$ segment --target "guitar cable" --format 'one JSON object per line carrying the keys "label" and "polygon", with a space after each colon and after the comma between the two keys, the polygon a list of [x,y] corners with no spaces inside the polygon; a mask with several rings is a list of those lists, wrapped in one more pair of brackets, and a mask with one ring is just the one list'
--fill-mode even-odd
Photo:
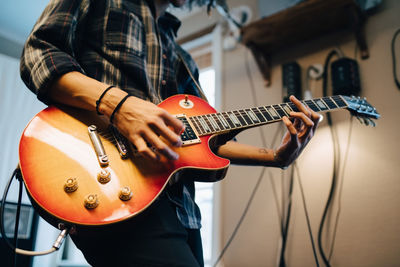
{"label": "guitar cable", "polygon": [[[16,254],[20,254],[28,256],[37,256],[46,255],[54,252],[58,250],[61,246],[69,231],[69,229],[64,227],[60,224],[61,231],[53,244],[52,248],[48,250],[44,251],[30,251],[18,248],[17,247],[17,241],[20,211],[21,202],[22,196],[22,176],[19,165],[13,172],[5,188],[1,202],[0,209],[0,231],[3,238],[2,238],[10,249],[15,253],[13,259],[15,266],[16,262]],[[17,207],[15,227],[14,230],[14,245],[9,241],[6,235],[4,227],[4,213],[7,196],[14,177],[19,181],[19,191]]]}
{"label": "guitar cable", "polygon": [[[216,267],[222,258],[234,239],[244,219],[245,218],[254,198],[264,176],[265,172],[268,168],[264,167],[261,172],[246,204],[245,208],[228,240],[225,244],[218,257],[212,267]],[[278,215],[280,218],[281,233],[283,233],[282,224],[283,220],[280,212],[279,213],[279,208],[276,189],[275,183],[273,182],[272,175],[270,170],[268,170],[268,175],[271,182],[271,186],[273,193],[276,205]],[[247,75],[249,79],[250,87],[252,91],[252,95],[254,104],[256,104],[255,88],[250,71],[248,60],[248,53],[245,53],[245,56]],[[278,135],[280,132],[279,126],[275,133],[271,142],[271,145],[273,145],[277,142]],[[262,146],[266,147],[264,132],[260,126],[259,131],[261,136]]]}
{"label": "guitar cable", "polygon": [[395,83],[398,89],[400,90],[400,82],[397,77],[396,63],[395,46],[395,42],[397,37],[400,33],[400,29],[397,29],[392,38],[391,45],[391,50],[392,54],[393,74]]}

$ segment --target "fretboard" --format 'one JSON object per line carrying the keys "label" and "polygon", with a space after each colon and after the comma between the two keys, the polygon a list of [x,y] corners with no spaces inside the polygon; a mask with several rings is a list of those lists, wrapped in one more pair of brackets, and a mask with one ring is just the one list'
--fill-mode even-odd
{"label": "fretboard", "polygon": [[[200,136],[215,134],[232,130],[249,128],[279,121],[285,116],[289,117],[289,113],[293,111],[298,111],[297,107],[291,102],[281,104],[257,107],[237,110],[203,115],[193,116],[188,118]],[[330,97],[325,97],[301,101],[306,106],[316,112],[324,112],[339,109],[347,108],[349,106],[341,95],[338,95]]]}

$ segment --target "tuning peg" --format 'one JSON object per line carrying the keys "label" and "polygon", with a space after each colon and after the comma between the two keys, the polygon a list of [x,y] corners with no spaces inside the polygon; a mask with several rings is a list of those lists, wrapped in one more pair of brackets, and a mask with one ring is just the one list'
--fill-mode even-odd
{"label": "tuning peg", "polygon": [[363,120],[358,116],[356,116],[357,120],[362,124],[364,124]]}
{"label": "tuning peg", "polygon": [[372,127],[376,127],[376,125],[375,121],[370,118],[369,117],[370,125],[372,125]]}

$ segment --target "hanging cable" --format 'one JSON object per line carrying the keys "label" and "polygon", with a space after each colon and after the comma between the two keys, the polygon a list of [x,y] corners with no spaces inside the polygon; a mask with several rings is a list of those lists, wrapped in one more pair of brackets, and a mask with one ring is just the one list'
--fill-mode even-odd
{"label": "hanging cable", "polygon": [[332,261],[331,260],[333,254],[336,238],[336,236],[339,219],[341,212],[341,204],[343,187],[344,179],[344,175],[348,158],[351,140],[353,124],[353,116],[350,116],[350,121],[348,137],[345,155],[343,163],[343,166],[339,177],[341,178],[340,183],[338,187],[338,205],[334,227],[332,238],[332,242],[330,248],[329,256],[328,257],[328,261]]}
{"label": "hanging cable", "polygon": [[314,257],[316,264],[317,267],[319,267],[319,263],[316,251],[315,243],[314,242],[314,238],[312,232],[309,215],[306,204],[304,190],[302,184],[299,170],[296,161],[294,164],[294,168],[296,169],[299,186],[300,191],[302,199],[304,212],[305,214],[307,225],[307,226],[309,233],[311,243]]}
{"label": "hanging cable", "polygon": [[[326,204],[324,209],[319,228],[318,233],[318,247],[322,258],[326,266],[330,267],[330,263],[326,255],[322,245],[322,234],[327,214],[329,210],[335,191],[337,179],[337,170],[338,162],[338,154],[340,154],[340,150],[336,141],[336,133],[332,125],[332,117],[329,111],[326,115],[328,124],[330,128],[332,137],[334,156],[333,169],[331,185],[330,190]],[[342,55],[336,50],[332,50],[328,55],[326,59],[324,64],[323,81],[323,96],[327,96],[328,70],[332,57],[336,56],[340,57]]]}
{"label": "hanging cable", "polygon": [[[227,242],[221,251],[217,259],[213,265],[213,267],[216,267],[217,265],[223,257],[225,253],[231,244],[237,233],[250,207],[255,195],[264,176],[266,169],[265,166],[261,172],[253,189],[248,201],[242,214],[232,233]],[[256,107],[257,103],[255,89],[248,62],[248,55],[246,52],[245,57],[246,69],[249,82],[252,93],[253,102]],[[272,180],[272,176],[270,170],[268,173],[272,185],[272,189],[274,197],[276,203],[277,211],[279,218],[281,218],[281,213],[279,212],[279,208],[277,196],[276,187]],[[271,146],[275,144],[279,133],[280,133],[280,128],[278,128],[273,137],[271,142]],[[265,137],[264,133],[260,127],[259,127],[262,145],[266,147]],[[283,230],[281,226],[281,233]]]}
{"label": "hanging cable", "polygon": [[[37,256],[46,255],[54,252],[58,250],[61,246],[64,240],[68,233],[69,228],[63,228],[53,244],[52,248],[46,251],[37,252],[35,251],[30,251],[17,248],[16,246],[9,241],[6,235],[4,227],[4,215],[5,205],[8,193],[14,177],[22,176],[19,167],[13,171],[12,175],[6,185],[1,202],[0,211],[0,231],[3,238],[2,238],[10,249],[16,253],[25,255],[30,256]],[[17,218],[19,218],[18,211],[17,213]],[[20,188],[20,195],[21,193],[21,186]]]}
{"label": "hanging cable", "polygon": [[396,63],[395,46],[396,39],[397,37],[400,33],[400,29],[398,29],[394,34],[391,42],[391,46],[393,70],[393,74],[395,83],[398,89],[400,89],[400,82],[397,77]]}

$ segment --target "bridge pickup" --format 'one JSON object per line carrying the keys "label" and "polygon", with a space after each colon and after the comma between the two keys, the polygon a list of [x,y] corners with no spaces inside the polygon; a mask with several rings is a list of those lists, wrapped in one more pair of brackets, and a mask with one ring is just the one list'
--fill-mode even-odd
{"label": "bridge pickup", "polygon": [[181,135],[182,144],[183,146],[188,145],[199,143],[201,143],[201,141],[197,134],[185,115],[183,114],[179,114],[181,115],[176,115],[176,119],[177,118],[182,121],[185,127],[185,129],[183,133]]}
{"label": "bridge pickup", "polygon": [[95,151],[100,165],[102,167],[107,167],[109,164],[109,159],[105,152],[102,142],[99,137],[97,131],[97,127],[94,125],[90,125],[88,128],[88,133]]}
{"label": "bridge pickup", "polygon": [[111,126],[110,126],[116,145],[117,148],[122,159],[126,159],[128,155],[128,151],[125,137],[119,133],[119,132],[115,127]]}

